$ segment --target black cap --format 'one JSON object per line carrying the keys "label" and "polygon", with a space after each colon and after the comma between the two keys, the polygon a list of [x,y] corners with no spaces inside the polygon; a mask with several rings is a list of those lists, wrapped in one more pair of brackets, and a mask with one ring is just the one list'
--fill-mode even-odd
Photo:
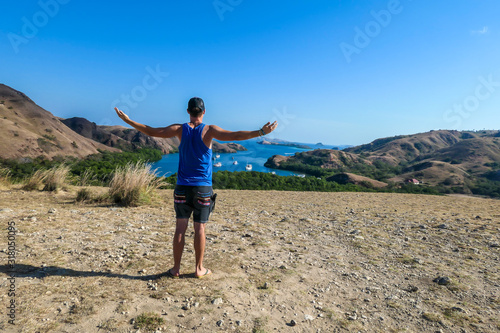
{"label": "black cap", "polygon": [[[205,109],[204,102],[201,98],[197,97],[194,97],[190,99],[188,103],[188,111],[190,112],[194,111],[203,112]],[[194,110],[197,109],[199,110]]]}

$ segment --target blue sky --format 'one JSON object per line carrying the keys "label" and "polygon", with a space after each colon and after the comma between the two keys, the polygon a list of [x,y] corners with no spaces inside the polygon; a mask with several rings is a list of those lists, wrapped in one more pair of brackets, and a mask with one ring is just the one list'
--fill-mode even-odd
{"label": "blue sky", "polygon": [[200,96],[205,100],[207,111],[204,121],[230,130],[257,129],[267,121],[276,119],[281,123],[273,137],[294,141],[331,144],[363,144],[381,137],[422,132],[438,129],[500,129],[500,4],[497,0],[391,1],[262,1],[254,0],[146,1],[43,0],[12,2],[5,7],[0,25],[0,82],[24,92],[38,104],[59,117],[84,117],[98,124],[114,125],[122,123],[111,108],[114,104],[125,110],[132,119],[155,127],[185,122],[187,102],[191,96]]}

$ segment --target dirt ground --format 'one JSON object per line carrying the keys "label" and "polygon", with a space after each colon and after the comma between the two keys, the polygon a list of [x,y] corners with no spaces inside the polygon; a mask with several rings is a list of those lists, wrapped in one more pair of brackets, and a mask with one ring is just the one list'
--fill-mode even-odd
{"label": "dirt ground", "polygon": [[[207,227],[207,245],[204,264],[214,272],[205,279],[195,279],[192,224],[187,232],[181,279],[172,279],[163,275],[172,265],[171,240],[175,225],[172,190],[158,190],[158,201],[151,205],[134,208],[74,203],[77,187],[57,194],[6,189],[0,190],[0,251],[0,332],[147,332],[148,328],[161,332],[498,332],[500,328],[500,264],[499,259],[500,201],[483,198],[369,193],[334,193],[219,190],[216,208]],[[8,225],[15,225],[15,264],[12,272],[9,266]],[[15,326],[9,323],[10,303],[15,303]]]}

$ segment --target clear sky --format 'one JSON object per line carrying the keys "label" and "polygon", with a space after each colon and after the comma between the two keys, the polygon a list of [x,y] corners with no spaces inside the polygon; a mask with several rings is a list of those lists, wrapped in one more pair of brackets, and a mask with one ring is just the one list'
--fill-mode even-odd
{"label": "clear sky", "polygon": [[59,117],[84,117],[98,124],[123,124],[111,108],[116,105],[126,111],[132,119],[153,126],[185,122],[187,102],[191,96],[201,96],[205,101],[207,112],[204,121],[230,130],[257,129],[270,119],[281,123],[273,137],[302,142],[333,144],[363,144],[381,137],[422,132],[434,129],[500,129],[500,2],[496,0],[460,0],[426,1],[422,0],[356,1],[322,0],[308,1],[212,0],[170,1],[20,0],[4,5],[0,22],[0,82],[25,93],[41,106]]}

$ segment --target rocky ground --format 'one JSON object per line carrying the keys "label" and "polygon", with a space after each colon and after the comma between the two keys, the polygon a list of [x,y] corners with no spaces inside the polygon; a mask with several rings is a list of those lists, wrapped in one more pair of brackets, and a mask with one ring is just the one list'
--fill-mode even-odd
{"label": "rocky ground", "polygon": [[[137,208],[75,203],[76,189],[56,194],[6,189],[0,191],[1,252],[0,281],[0,330],[14,332],[146,332],[146,324],[153,322],[156,330],[163,332],[444,332],[496,332],[500,330],[500,290],[499,255],[500,201],[480,198],[368,193],[331,193],[219,190],[216,209],[208,226],[206,264],[214,273],[205,279],[194,279],[193,232],[188,231],[181,279],[172,279],[158,274],[165,273],[171,265],[171,239],[174,229],[172,190],[160,190],[158,203]],[[15,297],[9,297],[7,227],[14,222],[16,227]],[[7,308],[13,298],[16,304],[15,327],[8,323]]]}

